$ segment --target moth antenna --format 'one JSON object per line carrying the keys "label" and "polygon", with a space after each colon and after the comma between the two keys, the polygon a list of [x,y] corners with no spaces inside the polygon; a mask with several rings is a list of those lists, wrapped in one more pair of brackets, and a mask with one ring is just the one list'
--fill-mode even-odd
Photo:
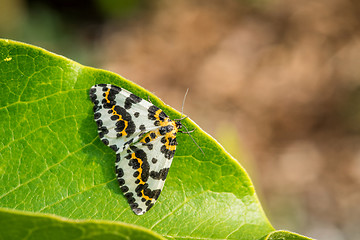
{"label": "moth antenna", "polygon": [[180,130],[177,132],[184,133],[191,133],[195,131],[195,129],[189,131],[185,131],[187,132],[181,131]]}
{"label": "moth antenna", "polygon": [[174,121],[180,121],[184,119],[188,118],[188,116],[185,116],[179,119],[174,119]]}
{"label": "moth antenna", "polygon": [[193,138],[190,133],[186,126],[184,124],[183,126],[186,130],[188,132],[186,132],[190,137],[192,140],[200,150],[205,157],[205,154],[203,150],[202,149]]}
{"label": "moth antenna", "polygon": [[[180,119],[176,119],[176,121],[180,121],[187,118],[188,116],[181,117],[183,116],[183,111],[185,103],[186,98],[189,90],[189,89],[188,87],[184,96],[182,107]],[[195,144],[201,151],[203,155],[205,155],[204,151],[202,149],[197,143],[191,135],[190,133],[194,131],[195,130],[189,131],[185,125],[182,126],[186,129],[186,132],[183,133],[187,133]]]}
{"label": "moth antenna", "polygon": [[182,106],[181,115],[180,119],[182,119],[183,111],[185,102],[189,89],[190,88],[187,88],[186,93],[185,93]]}

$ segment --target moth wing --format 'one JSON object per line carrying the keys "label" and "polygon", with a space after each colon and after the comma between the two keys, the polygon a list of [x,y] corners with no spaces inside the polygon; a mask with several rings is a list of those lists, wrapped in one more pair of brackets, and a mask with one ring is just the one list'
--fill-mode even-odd
{"label": "moth wing", "polygon": [[89,94],[91,99],[94,104],[94,119],[98,126],[98,131],[100,139],[117,153],[128,147],[131,143],[135,142],[146,132],[156,129],[156,120],[152,117],[155,106],[149,102],[119,87],[109,84],[97,84],[92,87]]}
{"label": "moth wing", "polygon": [[[148,211],[156,202],[163,188],[169,169],[171,165],[176,148],[176,140],[175,136],[162,136],[160,135],[148,143],[138,142],[131,146],[126,150],[117,155],[116,168],[117,177],[122,191],[127,199],[130,206],[136,215],[141,215]],[[169,145],[170,142],[173,145]]]}

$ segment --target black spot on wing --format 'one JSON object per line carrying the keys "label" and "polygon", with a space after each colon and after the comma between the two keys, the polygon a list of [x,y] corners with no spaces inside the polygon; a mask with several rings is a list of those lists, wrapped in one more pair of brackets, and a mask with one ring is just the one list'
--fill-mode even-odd
{"label": "black spot on wing", "polygon": [[161,189],[157,189],[153,191],[153,195],[154,193],[153,197],[156,201],[157,200],[161,192]]}
{"label": "black spot on wing", "polygon": [[97,98],[96,89],[95,87],[92,87],[89,92],[89,94],[91,101],[95,103],[96,100],[97,102]]}
{"label": "black spot on wing", "polygon": [[[103,121],[101,119],[95,118],[96,116],[95,117],[96,113],[95,111],[94,115],[94,119],[98,126],[99,127],[101,127],[103,125]],[[100,116],[101,118],[101,115]]]}
{"label": "black spot on wing", "polygon": [[136,104],[142,101],[142,98],[139,97],[133,94],[129,94],[131,95],[125,99],[124,105],[125,109],[130,109],[134,103],[135,104]]}
{"label": "black spot on wing", "polygon": [[120,154],[116,154],[116,159],[115,163],[118,163],[121,159],[121,158]]}
{"label": "black spot on wing", "polygon": [[98,129],[99,136],[101,139],[104,138],[105,135],[109,133],[109,130],[104,126],[100,127]]}
{"label": "black spot on wing", "polygon": [[110,145],[112,146],[108,146],[114,151],[117,152],[119,150],[118,146],[114,145]]}
{"label": "black spot on wing", "polygon": [[152,204],[147,205],[146,211],[149,211],[152,206],[153,208],[154,203],[150,203]]}
{"label": "black spot on wing", "polygon": [[97,100],[95,100],[94,103],[95,104],[93,108],[93,111],[96,112],[102,109],[102,106],[98,105],[99,103],[99,101]]}
{"label": "black spot on wing", "polygon": [[151,171],[150,173],[150,177],[156,180],[161,180],[165,181],[166,178],[169,170],[169,168],[165,168],[161,169],[161,170],[157,172],[155,171]]}
{"label": "black spot on wing", "polygon": [[111,88],[109,91],[108,97],[108,101],[109,99],[111,103],[112,101],[115,105],[116,104],[115,100],[117,95],[121,90],[121,88],[119,92],[119,90],[115,88]]}
{"label": "black spot on wing", "polygon": [[117,166],[116,167],[116,174],[118,178],[122,178],[124,176],[124,172],[123,169]]}
{"label": "black spot on wing", "polygon": [[125,193],[129,191],[129,188],[127,186],[123,186],[119,188],[121,189],[123,193]]}
{"label": "black spot on wing", "polygon": [[138,103],[142,101],[143,99],[134,94],[130,94],[130,97],[133,102],[134,103]]}
{"label": "black spot on wing", "polygon": [[166,117],[167,119],[167,116],[162,110],[159,115],[160,120],[163,120],[161,121],[165,120]]}
{"label": "black spot on wing", "polygon": [[157,118],[155,116],[156,111],[160,109],[154,105],[153,105],[149,107],[148,112],[148,119],[153,120],[157,120]]}
{"label": "black spot on wing", "polygon": [[111,85],[111,90],[113,90],[113,91],[118,93],[122,91],[123,90],[119,87],[114,85]]}
{"label": "black spot on wing", "polygon": [[99,112],[95,112],[94,114],[94,118],[95,120],[101,118],[101,113]]}
{"label": "black spot on wing", "polygon": [[176,150],[170,150],[165,146],[167,145],[163,145],[160,149],[161,153],[163,153],[165,157],[166,158],[170,160],[174,157],[175,151]]}
{"label": "black spot on wing", "polygon": [[127,192],[127,193],[123,195],[127,198],[129,204],[133,204],[135,202],[135,198],[133,196],[135,195],[131,192]]}
{"label": "black spot on wing", "polygon": [[152,139],[156,138],[156,135],[153,131],[152,133],[151,131],[150,136]]}
{"label": "black spot on wing", "polygon": [[146,129],[146,128],[144,124],[141,124],[139,127],[139,128],[141,131],[145,131]]}
{"label": "black spot on wing", "polygon": [[118,182],[120,186],[124,185],[125,184],[125,180],[122,178],[118,178]]}
{"label": "black spot on wing", "polygon": [[109,143],[108,139],[101,139],[102,142],[106,145],[110,144]]}
{"label": "black spot on wing", "polygon": [[130,204],[130,207],[133,209],[137,209],[138,208],[138,204],[136,202],[132,204]]}
{"label": "black spot on wing", "polygon": [[150,137],[145,137],[144,141],[146,142],[144,143],[149,143],[151,141]]}

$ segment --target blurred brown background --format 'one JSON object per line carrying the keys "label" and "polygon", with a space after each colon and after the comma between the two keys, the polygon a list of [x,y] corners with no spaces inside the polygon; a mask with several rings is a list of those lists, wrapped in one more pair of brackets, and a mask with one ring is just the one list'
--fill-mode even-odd
{"label": "blurred brown background", "polygon": [[185,107],[185,113],[207,132],[219,140],[230,153],[235,156],[248,171],[255,185],[265,211],[275,228],[295,231],[314,238],[331,240],[360,239],[360,0],[305,0],[301,1],[277,0],[246,1],[242,0],[183,0],[175,1],[107,0],[79,1],[59,0],[0,0],[0,37],[31,43],[70,58],[83,64],[106,69],[117,73],[152,91],[166,103],[180,110],[186,89],[190,88]]}

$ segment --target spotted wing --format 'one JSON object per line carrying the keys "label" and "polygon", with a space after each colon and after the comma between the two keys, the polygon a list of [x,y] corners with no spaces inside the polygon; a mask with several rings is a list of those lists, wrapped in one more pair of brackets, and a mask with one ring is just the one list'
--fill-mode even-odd
{"label": "spotted wing", "polygon": [[[173,128],[171,127],[169,132],[162,132],[158,129],[149,132],[138,142],[132,145],[127,149],[117,154],[116,167],[116,171],[121,190],[122,190],[130,205],[135,214],[141,215],[148,211],[156,202],[163,188],[177,145],[176,138],[177,128]],[[175,126],[173,122],[169,119],[168,126]]]}
{"label": "spotted wing", "polygon": [[155,113],[158,108],[149,102],[131,93],[126,90],[116,86],[108,84],[97,84],[91,88],[89,94],[91,99],[94,104],[94,118],[98,126],[98,132],[101,140],[118,154],[125,149],[132,143],[138,141],[141,136],[147,132],[158,128],[159,122],[154,116]]}

